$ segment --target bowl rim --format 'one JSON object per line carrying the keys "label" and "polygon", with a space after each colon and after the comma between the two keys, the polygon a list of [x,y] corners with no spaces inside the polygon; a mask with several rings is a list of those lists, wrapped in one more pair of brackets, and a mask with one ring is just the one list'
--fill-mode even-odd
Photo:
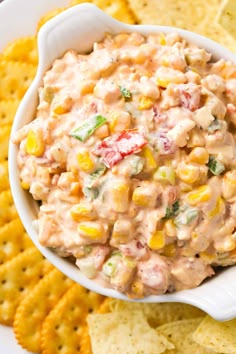
{"label": "bowl rim", "polygon": [[[37,234],[32,225],[33,216],[36,210],[36,203],[32,206],[33,198],[26,192],[21,189],[17,172],[16,174],[17,166],[16,160],[17,148],[10,140],[9,149],[9,173],[10,185],[17,211],[30,237],[42,254],[58,269],[76,282],[93,291],[103,295],[124,300],[138,302],[184,302],[199,307],[216,319],[221,320],[225,320],[233,318],[236,314],[236,300],[233,304],[231,291],[226,290],[225,294],[229,301],[222,306],[206,296],[201,296],[201,291],[209,287],[209,283],[213,284],[217,283],[217,276],[205,282],[196,288],[184,290],[169,294],[159,295],[153,295],[140,299],[131,299],[115,290],[103,287],[83,275],[75,265],[70,263],[47,248],[43,247],[38,241]],[[39,58],[39,66],[35,78],[27,91],[18,108],[13,124],[11,135],[24,125],[22,122],[22,115],[30,100],[32,100],[31,105],[35,111],[36,106],[35,95],[40,84],[45,68],[42,61],[44,46],[48,36],[51,31],[57,30],[57,27],[75,15],[80,17],[87,13],[95,20],[99,18],[110,27],[112,33],[119,33],[116,31],[129,32],[137,32],[145,34],[162,32],[165,33],[171,33],[176,32],[188,41],[204,48],[213,53],[213,57],[219,58],[219,51],[224,59],[232,61],[236,63],[236,56],[227,49],[212,40],[198,34],[185,30],[167,26],[145,25],[128,25],[115,20],[93,5],[88,3],[75,6],[66,10],[62,13],[58,15],[43,26],[39,32],[38,38]],[[223,271],[229,275],[236,270],[231,267]],[[220,283],[216,286],[223,288],[220,290],[225,291],[225,288]],[[221,298],[215,301],[222,301]],[[31,207],[28,206],[31,202]]]}

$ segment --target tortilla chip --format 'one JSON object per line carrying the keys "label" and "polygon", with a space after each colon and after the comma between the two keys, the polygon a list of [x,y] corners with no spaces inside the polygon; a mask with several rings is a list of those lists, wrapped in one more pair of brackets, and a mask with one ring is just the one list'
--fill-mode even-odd
{"label": "tortilla chip", "polygon": [[0,163],[0,192],[1,192],[10,188],[8,174],[8,161],[3,161],[1,162]]}
{"label": "tortilla chip", "polygon": [[28,248],[34,245],[25,232],[24,228],[19,218],[18,218],[6,224],[0,228],[0,266],[15,257],[21,252],[25,251]]}
{"label": "tortilla chip", "polygon": [[16,62],[12,61],[2,60],[0,63],[0,78],[1,76],[0,85],[0,100],[11,99],[21,99],[30,85],[35,75],[37,67],[34,65],[21,62]]}
{"label": "tortilla chip", "polygon": [[35,247],[31,247],[8,262],[0,266],[0,323],[7,325],[12,325],[16,309],[20,302],[26,295],[51,268],[52,270],[52,266]]}
{"label": "tortilla chip", "polygon": [[103,314],[93,314],[88,316],[89,333],[91,338],[92,346],[92,353],[97,354],[111,353],[114,354],[133,354],[142,353],[155,354],[162,353],[167,349],[173,349],[174,347],[164,336],[157,333],[157,331],[150,327],[147,322],[145,317],[141,311],[120,311],[118,312]]}
{"label": "tortilla chip", "polygon": [[232,36],[233,36],[236,41],[236,25],[235,27],[236,19],[236,4],[235,0],[226,0],[222,2],[222,5],[218,13],[217,17],[217,21],[224,29],[227,32]]}
{"label": "tortilla chip", "polygon": [[119,312],[120,311],[140,311],[143,313],[151,327],[155,328],[160,325],[170,322],[186,319],[196,318],[204,315],[203,311],[193,306],[187,304],[177,303],[140,303],[130,302],[112,299],[110,299],[110,307],[111,311]]}
{"label": "tortilla chip", "polygon": [[206,316],[195,331],[192,337],[195,342],[207,348],[216,352],[231,354],[236,354],[236,319],[224,322],[219,322],[215,320],[209,316]]}
{"label": "tortilla chip", "polygon": [[5,125],[12,124],[12,123],[14,119],[16,111],[20,102],[19,100],[12,100],[8,99],[10,100],[4,100],[0,101],[0,124],[1,126],[7,124]]}
{"label": "tortilla chip", "polygon": [[[0,162],[5,161],[8,159],[8,149],[9,141],[11,130],[11,126],[10,124],[6,124],[6,125],[1,126],[0,133]],[[1,80],[0,82],[0,87],[1,85]]]}
{"label": "tortilla chip", "polygon": [[38,61],[37,44],[37,40],[36,36],[30,36],[28,37],[23,37],[15,40],[7,45],[7,47],[3,50],[2,54],[2,58],[8,61],[12,61],[23,62],[35,65],[37,65]]}
{"label": "tortilla chip", "polygon": [[192,339],[192,333],[198,326],[202,322],[203,317],[191,319],[172,322],[165,324],[157,328],[157,332],[163,335],[171,342],[172,342],[176,349],[166,351],[165,354],[188,354],[192,353],[203,354],[214,353],[210,351],[194,342]]}
{"label": "tortilla chip", "polygon": [[18,217],[18,216],[13,200],[11,193],[12,192],[8,189],[9,190],[3,191],[0,194],[0,227],[4,225],[5,223],[9,222],[14,219]]}
{"label": "tortilla chip", "polygon": [[88,290],[77,284],[76,284],[68,290],[63,297],[53,309],[47,317],[43,324],[41,338],[41,346],[43,354],[58,354],[58,347],[64,353],[70,353],[77,352],[82,353],[80,344],[81,340],[81,335],[83,334],[83,330],[86,324],[86,316],[90,313],[97,310],[104,298],[102,296]]}
{"label": "tortilla chip", "polygon": [[91,3],[95,5],[108,14],[114,18],[120,21],[131,24],[137,23],[137,20],[134,14],[129,7],[128,2],[125,0],[112,0],[114,1],[106,0],[72,0],[70,4],[72,6],[83,3]]}
{"label": "tortilla chip", "polygon": [[87,325],[83,327],[81,331],[80,344],[80,354],[94,354],[92,353],[91,340],[89,334],[89,330]]}
{"label": "tortilla chip", "polygon": [[73,281],[71,280],[62,273],[56,269],[53,269],[27,294],[17,309],[14,319],[13,327],[16,338],[19,344],[24,348],[30,351],[36,352],[40,352],[40,340],[42,323],[51,310],[55,306],[66,291],[73,285]]}
{"label": "tortilla chip", "polygon": [[43,25],[48,21],[65,10],[67,8],[56,8],[58,9],[54,9],[46,13],[39,21],[37,27],[37,33]]}

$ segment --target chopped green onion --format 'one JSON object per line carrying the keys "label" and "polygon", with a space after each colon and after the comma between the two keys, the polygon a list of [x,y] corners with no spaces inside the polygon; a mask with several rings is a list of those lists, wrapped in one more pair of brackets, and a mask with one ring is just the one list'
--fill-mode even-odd
{"label": "chopped green onion", "polygon": [[122,96],[126,99],[130,99],[132,96],[131,92],[126,88],[121,86],[119,86]]}
{"label": "chopped green onion", "polygon": [[207,165],[209,169],[213,174],[217,176],[221,174],[225,169],[225,167],[220,161],[216,160],[216,158],[212,156],[210,156],[209,161]]}
{"label": "chopped green onion", "polygon": [[95,130],[105,123],[107,120],[106,118],[101,115],[96,115],[87,119],[77,128],[73,130],[70,134],[73,137],[83,142],[87,140],[87,138],[93,134]]}
{"label": "chopped green onion", "polygon": [[113,277],[115,274],[118,264],[121,260],[122,258],[122,254],[119,252],[115,252],[117,253],[112,254],[110,258],[105,262],[102,268],[103,273],[109,277]]}
{"label": "chopped green onion", "polygon": [[167,219],[176,215],[179,209],[179,201],[176,201],[171,207],[167,207],[166,210],[166,214],[164,218]]}
{"label": "chopped green onion", "polygon": [[102,163],[100,163],[95,171],[86,178],[85,183],[86,187],[88,188],[92,188],[94,184],[94,183],[99,177],[103,175],[106,170],[106,166]]}
{"label": "chopped green onion", "polygon": [[132,155],[134,156],[130,157],[130,161],[128,162],[130,162],[131,170],[131,176],[139,174],[142,170],[144,166],[144,159],[141,157],[136,155]]}
{"label": "chopped green onion", "polygon": [[199,210],[196,208],[187,207],[184,211],[184,212],[179,214],[176,218],[175,220],[175,224],[178,226],[183,225],[188,225],[192,223],[198,216],[199,214]]}
{"label": "chopped green onion", "polygon": [[215,119],[215,120],[211,122],[211,124],[207,127],[209,128],[207,128],[210,133],[212,133],[216,131],[221,129],[222,126],[220,121],[216,118]]}
{"label": "chopped green onion", "polygon": [[83,189],[83,193],[86,198],[90,201],[92,201],[97,198],[99,194],[99,190],[97,188],[93,188],[85,187]]}
{"label": "chopped green onion", "polygon": [[173,185],[175,184],[175,173],[173,168],[171,167],[166,166],[162,166],[157,169],[158,170],[154,173],[153,177],[155,181],[161,181],[159,182],[169,183]]}

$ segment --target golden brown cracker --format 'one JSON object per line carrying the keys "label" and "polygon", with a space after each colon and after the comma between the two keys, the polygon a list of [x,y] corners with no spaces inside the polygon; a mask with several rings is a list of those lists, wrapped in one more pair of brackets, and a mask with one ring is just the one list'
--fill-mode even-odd
{"label": "golden brown cracker", "polygon": [[8,161],[6,160],[1,162],[0,163],[0,192],[1,192],[10,188],[8,174]]}
{"label": "golden brown cracker", "polygon": [[[1,126],[0,133],[0,162],[5,161],[8,159],[8,153],[9,141],[11,130],[11,126],[10,124],[6,124],[6,125]],[[1,79],[0,81],[0,86],[1,84]]]}
{"label": "golden brown cracker", "polygon": [[[56,269],[54,269],[48,274],[28,293],[20,304],[16,311],[13,326],[16,338],[19,344],[24,348],[30,351],[36,352],[40,352],[40,340],[42,324],[46,317],[67,290],[73,285],[73,281]],[[65,311],[62,315],[68,317]]]}
{"label": "golden brown cracker", "polygon": [[131,10],[126,0],[112,0],[114,1],[106,0],[72,0],[70,4],[72,6],[83,3],[87,3],[89,2],[95,5],[108,14],[114,18],[118,20],[126,23],[133,24],[137,22],[136,18],[134,14]]}
{"label": "golden brown cracker", "polygon": [[89,333],[88,326],[84,326],[81,331],[80,346],[80,354],[93,354],[92,352],[91,341]]}
{"label": "golden brown cracker", "polygon": [[18,216],[13,200],[12,195],[10,190],[9,189],[5,191],[2,191],[0,194],[0,227],[4,225],[5,223],[9,222],[14,219],[18,217]]}
{"label": "golden brown cracker", "polygon": [[86,324],[86,318],[87,314],[97,310],[104,298],[102,296],[88,290],[77,284],[71,287],[64,296],[51,312],[43,323],[41,339],[42,354],[54,354],[58,353],[59,347],[61,352],[66,353],[73,353],[80,352],[80,342],[83,329]]}
{"label": "golden brown cracker", "polygon": [[0,100],[11,99],[21,99],[30,85],[35,75],[37,67],[34,65],[26,63],[3,60],[0,63]]}
{"label": "golden brown cracker", "polygon": [[58,9],[54,9],[46,13],[39,21],[37,27],[37,33],[43,25],[51,19],[65,10],[67,8],[56,8]]}
{"label": "golden brown cracker", "polygon": [[37,44],[37,37],[35,36],[30,36],[28,37],[24,37],[16,39],[12,42],[8,44],[2,53],[2,58],[6,60],[29,63],[30,64],[37,65],[38,61]]}
{"label": "golden brown cracker", "polygon": [[10,100],[1,100],[0,103],[0,125],[12,124],[13,121],[19,104],[21,102],[18,100],[14,100],[8,99]]}
{"label": "golden brown cracker", "polygon": [[12,325],[16,309],[21,301],[26,295],[51,268],[52,270],[52,266],[35,247],[31,247],[8,262],[0,266],[0,323],[7,325]]}
{"label": "golden brown cracker", "polygon": [[21,252],[25,251],[28,248],[34,245],[25,232],[24,228],[19,218],[16,218],[10,222],[0,227],[0,266],[16,256]]}

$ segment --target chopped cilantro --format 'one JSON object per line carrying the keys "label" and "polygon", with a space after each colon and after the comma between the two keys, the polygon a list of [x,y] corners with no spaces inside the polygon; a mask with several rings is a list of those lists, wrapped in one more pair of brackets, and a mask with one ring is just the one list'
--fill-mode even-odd
{"label": "chopped cilantro", "polygon": [[216,158],[212,156],[210,156],[209,161],[207,165],[210,171],[211,172],[215,175],[217,176],[221,174],[225,169],[225,167],[220,161],[216,160]]}
{"label": "chopped cilantro", "polygon": [[172,217],[176,215],[179,209],[179,201],[176,201],[171,207],[167,207],[166,210],[166,214],[164,218],[167,219]]}
{"label": "chopped cilantro", "polygon": [[131,92],[126,88],[121,86],[119,86],[122,96],[126,99],[130,99],[132,96]]}

